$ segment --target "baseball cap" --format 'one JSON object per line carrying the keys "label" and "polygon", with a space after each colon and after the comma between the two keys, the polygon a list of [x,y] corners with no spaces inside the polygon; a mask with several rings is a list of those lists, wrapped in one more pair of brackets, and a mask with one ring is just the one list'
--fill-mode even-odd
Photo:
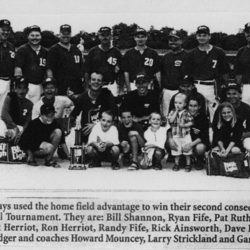
{"label": "baseball cap", "polygon": [[63,24],[65,25],[61,25],[60,28],[60,32],[67,31],[71,33],[71,26],[67,24]]}
{"label": "baseball cap", "polygon": [[151,80],[145,72],[141,72],[137,74],[136,77],[136,82],[143,82],[141,81],[146,82],[152,81]]}
{"label": "baseball cap", "polygon": [[42,115],[47,115],[52,113],[56,113],[55,110],[54,106],[50,104],[43,104],[40,109],[41,116]]}
{"label": "baseball cap", "polygon": [[134,34],[135,35],[139,34],[143,34],[143,35],[147,36],[147,33],[145,29],[141,28],[137,28]]}
{"label": "baseball cap", "polygon": [[5,26],[9,27],[10,28],[11,28],[11,24],[10,21],[9,21],[5,19],[1,20],[0,21],[0,26],[1,28]]}
{"label": "baseball cap", "polygon": [[41,30],[39,26],[35,25],[31,26],[29,28],[28,34],[29,34],[33,31],[38,31],[41,35]]}
{"label": "baseball cap", "polygon": [[29,84],[29,83],[25,78],[21,77],[22,78],[15,79],[15,87],[20,86],[18,85],[24,84],[27,89]]}
{"label": "baseball cap", "polygon": [[179,82],[180,86],[182,84],[190,84],[194,85],[194,78],[191,76],[185,75],[187,76],[184,76],[183,80]]}
{"label": "baseball cap", "polygon": [[226,87],[226,91],[230,89],[234,89],[240,93],[243,92],[241,90],[241,86],[238,84],[234,82],[232,82],[228,83],[228,85]]}
{"label": "baseball cap", "polygon": [[52,84],[56,86],[57,86],[56,80],[51,78],[46,78],[43,82],[43,88],[45,88],[48,84]]}
{"label": "baseball cap", "polygon": [[101,27],[99,31],[99,34],[103,34],[106,33],[111,34],[111,28],[107,27]]}
{"label": "baseball cap", "polygon": [[244,32],[249,32],[250,30],[250,22],[246,24],[245,25]]}
{"label": "baseball cap", "polygon": [[183,37],[181,35],[181,32],[177,30],[171,30],[169,34],[169,37],[174,37],[179,38]]}
{"label": "baseball cap", "polygon": [[210,34],[210,30],[209,27],[208,27],[204,25],[200,26],[197,28],[196,34],[205,33],[206,34]]}

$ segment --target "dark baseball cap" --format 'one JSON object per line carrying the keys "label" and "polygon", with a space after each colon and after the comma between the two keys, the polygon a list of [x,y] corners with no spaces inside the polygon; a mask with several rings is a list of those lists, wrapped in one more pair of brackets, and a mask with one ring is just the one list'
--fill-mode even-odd
{"label": "dark baseball cap", "polygon": [[241,90],[241,86],[238,84],[234,82],[229,82],[226,87],[226,91],[228,91],[230,89],[234,89],[240,93],[243,92]]}
{"label": "dark baseball cap", "polygon": [[67,24],[63,24],[65,25],[61,25],[60,28],[60,32],[67,31],[71,33],[71,26]]}
{"label": "dark baseball cap", "polygon": [[29,27],[28,35],[33,31],[38,31],[41,35],[41,30],[39,26],[35,25]]}
{"label": "dark baseball cap", "polygon": [[54,106],[50,104],[43,104],[40,109],[41,116],[42,115],[47,115],[52,113],[56,113]]}
{"label": "dark baseball cap", "polygon": [[57,86],[56,80],[52,78],[45,78],[47,79],[43,81],[43,88],[45,88],[48,84],[52,84],[56,86]]}
{"label": "dark baseball cap", "polygon": [[25,85],[26,89],[27,87],[28,89],[29,83],[25,78],[21,77],[22,78],[15,79],[15,87],[19,86],[20,85]]}
{"label": "dark baseball cap", "polygon": [[141,72],[137,74],[136,77],[136,82],[147,82],[151,81],[150,77],[148,77],[148,76],[145,72]]}
{"label": "dark baseball cap", "polygon": [[145,29],[141,28],[137,28],[134,34],[135,36],[139,34],[143,34],[143,35],[147,36],[147,33]]}
{"label": "dark baseball cap", "polygon": [[200,26],[197,28],[196,34],[202,34],[200,33],[210,34],[210,30],[209,27],[208,27],[204,25]]}
{"label": "dark baseball cap", "polygon": [[107,27],[101,27],[99,31],[97,32],[100,34],[105,34],[103,33],[111,34],[111,28]]}
{"label": "dark baseball cap", "polygon": [[9,20],[5,19],[1,20],[0,21],[0,28],[4,27],[5,26],[9,27],[10,28],[11,28],[11,24]]}
{"label": "dark baseball cap", "polygon": [[190,84],[194,85],[194,78],[191,76],[185,75],[187,76],[184,76],[183,80],[179,82],[179,85],[186,84]]}
{"label": "dark baseball cap", "polygon": [[244,32],[250,32],[250,22],[246,24],[245,25]]}
{"label": "dark baseball cap", "polygon": [[177,30],[171,30],[169,34],[169,37],[175,37],[179,39],[182,37],[181,34],[181,32]]}

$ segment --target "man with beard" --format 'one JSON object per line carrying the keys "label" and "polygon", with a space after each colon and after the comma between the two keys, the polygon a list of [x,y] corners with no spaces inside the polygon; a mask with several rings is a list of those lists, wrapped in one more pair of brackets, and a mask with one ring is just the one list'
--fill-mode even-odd
{"label": "man with beard", "polygon": [[209,41],[211,39],[210,30],[207,26],[203,25],[199,26],[196,32],[196,38],[199,44],[198,47],[190,51],[187,62],[188,68],[188,75],[193,76],[195,81],[195,85],[198,91],[206,97],[207,101],[207,106],[209,111],[210,117],[210,121],[214,120],[213,119],[214,113],[218,105],[220,95],[218,92],[221,88],[221,84],[226,84],[228,79],[228,73],[230,70],[229,64],[225,54],[223,50],[210,44]]}
{"label": "man with beard", "polygon": [[10,85],[12,77],[13,79],[14,73],[14,67],[15,49],[13,45],[7,41],[10,35],[11,29],[12,31],[11,24],[8,20],[4,19],[0,21],[0,112],[1,112],[3,105],[4,100],[7,94],[10,90]]}
{"label": "man with beard", "polygon": [[236,77],[236,83],[240,85],[243,85],[242,92],[242,101],[250,105],[250,97],[249,93],[250,89],[250,23],[245,24],[244,34],[245,32],[245,37],[248,43],[247,45],[239,49],[238,53],[237,53],[234,66],[234,70]]}
{"label": "man with beard", "polygon": [[125,54],[123,60],[123,68],[125,80],[126,87],[128,92],[132,90],[136,89],[134,81],[136,80],[136,75],[140,72],[144,71],[148,75],[150,82],[156,80],[158,84],[153,87],[156,89],[161,89],[161,79],[160,64],[160,60],[158,55],[156,51],[146,46],[146,43],[148,38],[146,30],[142,28],[137,28],[136,33],[135,31],[134,38],[136,43],[135,47],[128,50]]}
{"label": "man with beard", "polygon": [[83,61],[81,51],[74,44],[70,44],[71,34],[71,26],[66,24],[60,27],[60,35],[59,33],[60,42],[51,47],[48,52],[47,64],[47,78],[53,78],[57,81],[58,89],[58,95],[66,95],[68,88],[74,93],[77,94],[81,93],[83,90],[83,84],[82,80],[83,76]]}
{"label": "man with beard", "polygon": [[114,96],[117,96],[119,91],[118,85],[115,82],[119,73],[121,69],[121,65],[122,57],[121,52],[116,48],[111,45],[111,38],[112,40],[111,29],[108,27],[101,27],[98,33],[100,35],[98,36],[101,43],[100,45],[96,46],[89,51],[88,55],[84,64],[85,78],[85,88],[88,88],[89,81],[89,77],[91,72],[98,72],[102,73],[103,77],[103,87],[107,88],[111,91]]}
{"label": "man with beard", "polygon": [[129,107],[131,111],[133,114],[133,121],[137,122],[143,126],[144,130],[146,130],[148,126],[149,117],[152,112],[158,112],[159,114],[160,109],[159,100],[156,93],[152,90],[148,90],[148,86],[150,83],[151,78],[147,76],[145,72],[139,72],[136,76],[136,87],[137,89],[132,91],[128,93],[124,100],[123,99],[122,105]]}
{"label": "man with beard", "polygon": [[78,115],[82,112],[81,118],[82,138],[82,142],[85,143],[88,141],[89,134],[94,125],[99,121],[100,116],[102,112],[110,109],[115,116],[117,113],[114,96],[112,94],[107,88],[102,88],[103,84],[103,77],[101,73],[97,72],[93,72],[91,75],[89,85],[89,90],[79,95],[72,95],[68,96],[74,101],[75,107],[71,114],[72,121],[75,120]]}
{"label": "man with beard", "polygon": [[39,26],[34,25],[29,28],[28,33],[28,43],[22,46],[17,50],[15,64],[15,77],[17,78],[22,77],[26,78],[29,83],[29,91],[26,97],[35,104],[40,98],[43,91],[42,84],[45,76],[46,70],[47,49],[46,49],[40,45],[42,37],[41,34],[41,30]]}
{"label": "man with beard", "polygon": [[179,88],[179,84],[182,80],[185,74],[184,71],[187,56],[188,52],[182,48],[182,39],[181,32],[177,30],[172,30],[169,34],[169,47],[172,49],[164,55],[162,59],[162,66],[161,64],[162,69],[161,74],[162,72],[162,113],[164,117],[167,117],[169,110],[169,103],[172,96],[178,92]]}

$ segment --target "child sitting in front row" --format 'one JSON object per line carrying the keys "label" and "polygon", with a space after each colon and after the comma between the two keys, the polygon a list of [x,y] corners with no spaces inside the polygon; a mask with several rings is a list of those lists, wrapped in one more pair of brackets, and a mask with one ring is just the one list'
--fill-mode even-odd
{"label": "child sitting in front row", "polygon": [[192,142],[190,133],[190,129],[193,124],[193,118],[192,116],[186,108],[185,110],[187,97],[184,93],[180,93],[175,96],[175,109],[170,112],[168,118],[169,123],[171,127],[173,138],[177,146],[177,150],[171,150],[171,154],[175,157],[175,164],[173,168],[173,171],[178,171],[179,169],[179,161],[180,155],[185,155],[186,161],[185,171],[190,173],[191,169],[190,160],[190,156],[192,153],[192,147],[188,152],[183,150],[184,146],[189,143]]}
{"label": "child sitting in front row", "polygon": [[219,155],[222,157],[227,157],[228,153],[238,154],[242,152],[243,152],[243,147],[241,139],[242,139],[243,129],[243,125],[241,119],[237,118],[235,112],[234,108],[231,103],[227,102],[223,102],[219,107],[219,119],[217,125],[214,130],[214,146],[215,146],[213,150],[218,151],[219,151]]}
{"label": "child sitting in front row", "polygon": [[112,125],[113,121],[113,114],[109,111],[104,111],[101,115],[101,120],[93,128],[90,134],[88,139],[88,143],[87,152],[90,158],[93,160],[89,167],[101,167],[101,160],[107,160],[111,159],[112,163],[112,169],[117,171],[120,167],[117,161],[119,157],[119,146],[118,131],[116,127]]}
{"label": "child sitting in front row", "polygon": [[155,112],[151,113],[149,121],[150,127],[145,131],[144,136],[146,140],[147,141],[145,145],[144,150],[149,151],[150,149],[154,149],[152,152],[152,164],[155,170],[162,170],[162,166],[161,161],[164,158],[165,154],[165,145],[167,137],[167,131],[166,127],[161,127],[161,125],[162,119],[160,114]]}

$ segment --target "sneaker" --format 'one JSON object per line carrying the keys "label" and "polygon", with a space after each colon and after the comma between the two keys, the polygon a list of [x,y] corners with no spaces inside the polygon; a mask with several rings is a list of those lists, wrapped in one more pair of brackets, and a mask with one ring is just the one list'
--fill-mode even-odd
{"label": "sneaker", "polygon": [[185,172],[190,172],[192,168],[190,165],[186,165],[185,168]]}
{"label": "sneaker", "polygon": [[111,163],[112,170],[119,170],[120,168],[119,164],[117,163],[119,162],[112,162],[112,165]]}
{"label": "sneaker", "polygon": [[173,165],[175,166],[171,169],[174,171],[179,171],[179,165]]}
{"label": "sneaker", "polygon": [[139,170],[139,164],[136,162],[132,161],[131,165],[128,167],[128,170]]}
{"label": "sneaker", "polygon": [[95,159],[96,160],[91,161],[93,162],[89,164],[88,168],[94,168],[101,167],[101,162],[100,161]]}
{"label": "sneaker", "polygon": [[162,170],[162,165],[160,164],[156,164],[154,167],[155,170]]}
{"label": "sneaker", "polygon": [[59,144],[57,151],[58,156],[59,158],[64,160],[67,159],[68,159],[68,157],[64,151],[63,150],[62,146],[60,145]]}

